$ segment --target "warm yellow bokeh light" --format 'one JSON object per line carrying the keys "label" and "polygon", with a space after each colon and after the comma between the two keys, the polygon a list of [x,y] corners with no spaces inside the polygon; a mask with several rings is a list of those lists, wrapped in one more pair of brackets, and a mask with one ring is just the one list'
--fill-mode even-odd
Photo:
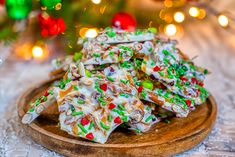
{"label": "warm yellow bokeh light", "polygon": [[165,30],[165,34],[169,36],[173,36],[176,35],[177,31],[177,29],[175,25],[174,24],[170,24],[166,26],[164,32]]}
{"label": "warm yellow bokeh light", "polygon": [[42,48],[38,46],[34,46],[32,50],[32,54],[34,58],[42,58],[44,56],[44,52]]}
{"label": "warm yellow bokeh light", "polygon": [[97,30],[95,29],[88,29],[85,34],[85,37],[89,38],[93,38],[97,36],[98,34]]}
{"label": "warm yellow bokeh light", "polygon": [[198,17],[199,15],[199,9],[195,7],[191,7],[189,10],[189,14],[193,17]]}
{"label": "warm yellow bokeh light", "polygon": [[218,21],[221,26],[223,27],[227,27],[229,23],[229,20],[227,16],[223,15],[219,15],[218,17]]}
{"label": "warm yellow bokeh light", "polygon": [[176,12],[174,15],[174,19],[175,21],[180,23],[184,21],[185,17],[185,15],[181,12]]}
{"label": "warm yellow bokeh light", "polygon": [[91,1],[95,4],[100,4],[101,2],[101,0],[93,0]]}

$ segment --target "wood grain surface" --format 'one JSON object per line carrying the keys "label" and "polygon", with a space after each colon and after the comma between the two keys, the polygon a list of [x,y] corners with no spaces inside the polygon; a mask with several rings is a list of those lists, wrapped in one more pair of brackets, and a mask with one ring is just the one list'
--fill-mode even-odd
{"label": "wood grain surface", "polygon": [[[57,105],[55,104],[46,110],[36,121],[29,125],[22,125],[25,131],[33,140],[49,149],[53,150],[61,154],[68,156],[121,156],[166,156],[176,154],[192,148],[204,140],[210,132],[215,122],[217,111],[217,107],[213,97],[211,95],[205,103],[201,105],[186,118],[172,118],[170,124],[168,124],[161,122],[157,124],[149,131],[141,135],[136,135],[126,130],[118,129],[112,133],[106,144],[100,144],[87,141],[77,137],[70,136],[65,132],[60,130],[58,124],[58,117],[59,113],[57,109]],[[28,105],[47,89],[55,79],[41,83],[35,86],[26,91],[19,99],[17,103],[18,107],[18,112],[20,120],[30,106]]]}

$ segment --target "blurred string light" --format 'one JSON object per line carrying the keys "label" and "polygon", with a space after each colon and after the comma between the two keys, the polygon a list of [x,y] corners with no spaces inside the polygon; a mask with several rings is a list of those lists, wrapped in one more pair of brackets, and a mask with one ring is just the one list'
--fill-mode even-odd
{"label": "blurred string light", "polygon": [[97,36],[98,34],[98,33],[97,29],[91,28],[92,29],[88,29],[85,34],[85,37],[89,38],[93,38]]}
{"label": "blurred string light", "polygon": [[101,0],[93,0],[91,1],[95,4],[100,4],[101,2]]}
{"label": "blurred string light", "polygon": [[172,36],[176,35],[177,31],[177,29],[175,25],[173,24],[168,24],[167,26],[166,24],[164,31],[166,35],[171,36]]}
{"label": "blurred string light", "polygon": [[198,17],[200,12],[199,13],[199,8],[195,7],[191,7],[189,10],[189,15],[193,17]]}
{"label": "blurred string light", "polygon": [[229,25],[229,21],[228,17],[222,14],[220,15],[219,15],[217,19],[219,23],[222,27],[227,27]]}
{"label": "blurred string light", "polygon": [[180,12],[176,12],[174,15],[174,20],[179,23],[183,22],[185,20],[185,16],[184,13]]}
{"label": "blurred string light", "polygon": [[34,46],[32,49],[32,56],[36,59],[40,59],[44,57],[44,51],[42,47],[38,46]]}

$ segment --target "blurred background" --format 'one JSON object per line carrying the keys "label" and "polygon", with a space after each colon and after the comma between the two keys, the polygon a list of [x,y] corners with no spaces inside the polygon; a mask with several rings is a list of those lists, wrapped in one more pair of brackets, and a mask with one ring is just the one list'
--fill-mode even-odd
{"label": "blurred background", "polygon": [[79,37],[95,37],[101,28],[110,27],[120,28],[130,31],[138,31],[139,28],[149,28],[165,38],[177,39],[179,43],[178,47],[198,64],[208,69],[213,73],[206,79],[205,86],[215,98],[218,105],[218,117],[215,127],[209,137],[197,147],[177,156],[235,156],[235,55],[235,0],[119,0],[7,0],[0,0],[0,156],[45,157],[59,155],[38,145],[29,138],[24,132],[18,121],[16,102],[17,98],[29,87],[43,80],[49,79],[48,74],[51,68],[50,62],[54,58],[80,52],[81,48],[77,43]]}

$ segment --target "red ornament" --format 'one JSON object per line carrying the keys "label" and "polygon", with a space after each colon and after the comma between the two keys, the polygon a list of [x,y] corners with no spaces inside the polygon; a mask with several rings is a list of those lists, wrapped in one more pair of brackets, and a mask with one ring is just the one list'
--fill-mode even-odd
{"label": "red ornament", "polygon": [[115,29],[116,28],[129,31],[135,31],[137,23],[135,18],[131,15],[127,13],[123,12],[118,12],[120,13],[117,13],[113,16],[112,21],[112,25]]}
{"label": "red ornament", "polygon": [[106,91],[107,89],[107,84],[103,84],[99,86],[103,91]]}
{"label": "red ornament", "polygon": [[88,133],[86,136],[87,139],[93,140],[94,138],[94,137],[92,133]]}
{"label": "red ornament", "polygon": [[122,123],[122,121],[119,116],[115,118],[114,121],[115,123],[120,124]]}
{"label": "red ornament", "polygon": [[5,0],[0,0],[0,4],[3,5],[5,5]]}
{"label": "red ornament", "polygon": [[58,19],[52,17],[45,13],[43,14],[39,14],[38,17],[41,29],[41,35],[44,37],[51,35],[57,35],[61,33],[65,32],[66,28],[66,26],[63,19],[62,18],[58,18]]}
{"label": "red ornament", "polygon": [[112,103],[109,104],[109,109],[111,110],[116,107],[116,105]]}
{"label": "red ornament", "polygon": [[82,118],[81,120],[81,124],[84,126],[88,124],[89,124],[89,120],[85,118]]}

